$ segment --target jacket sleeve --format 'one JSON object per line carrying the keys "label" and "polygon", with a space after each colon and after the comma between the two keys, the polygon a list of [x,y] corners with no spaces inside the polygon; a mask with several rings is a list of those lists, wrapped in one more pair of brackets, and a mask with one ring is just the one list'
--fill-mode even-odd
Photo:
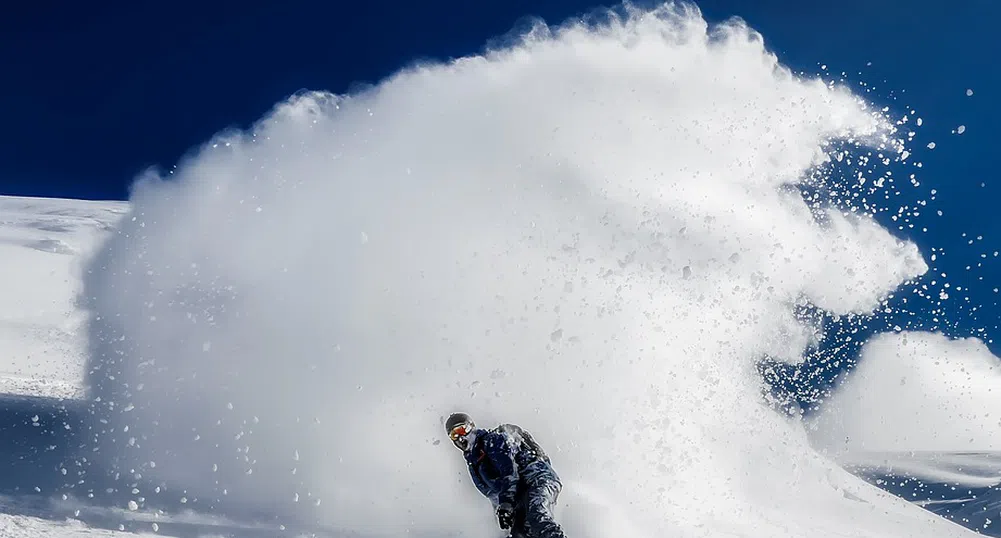
{"label": "jacket sleeve", "polygon": [[508,436],[502,433],[492,433],[485,439],[484,448],[488,456],[492,461],[500,477],[497,481],[497,504],[507,503],[514,506],[519,478],[519,470],[515,458],[515,445],[509,442]]}

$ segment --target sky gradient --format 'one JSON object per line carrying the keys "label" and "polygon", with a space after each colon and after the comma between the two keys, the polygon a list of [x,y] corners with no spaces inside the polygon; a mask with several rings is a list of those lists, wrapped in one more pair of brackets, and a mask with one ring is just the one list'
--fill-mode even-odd
{"label": "sky gradient", "polygon": [[[375,82],[419,58],[445,59],[479,52],[487,42],[518,27],[527,17],[540,16],[553,25],[600,5],[590,1],[561,0],[539,4],[518,0],[485,5],[462,2],[436,3],[433,7],[411,3],[237,2],[223,0],[206,5],[193,3],[115,2],[102,5],[18,3],[0,21],[0,58],[4,58],[5,83],[0,86],[0,111],[5,122],[0,134],[0,194],[98,199],[127,199],[130,183],[148,166],[166,170],[222,129],[248,126],[289,95],[306,88],[343,92]],[[996,147],[1001,83],[992,51],[1001,50],[1001,41],[993,31],[1001,6],[986,0],[974,0],[948,5],[929,1],[868,4],[860,0],[818,4],[764,0],[750,4],[729,0],[707,0],[698,4],[710,22],[738,15],[763,34],[766,44],[785,65],[813,76],[826,70],[828,79],[847,73],[846,82],[872,100],[903,113],[913,108],[924,121],[916,140],[923,187],[937,189],[935,208],[915,220],[917,231],[902,231],[926,252],[945,247],[948,255],[934,262],[930,275],[946,274],[969,291],[948,302],[956,334],[994,335],[1000,315],[997,306],[999,226],[992,214],[1000,193],[993,153]],[[881,216],[881,222],[895,232],[898,225]],[[953,133],[962,124],[963,135]]]}
{"label": "sky gradient", "polygon": [[[223,0],[210,4],[110,1],[99,7],[74,3],[17,3],[0,21],[0,47],[5,83],[0,86],[0,108],[5,124],[0,136],[0,193],[123,200],[133,178],[147,166],[171,167],[180,157],[221,129],[253,123],[275,103],[303,88],[346,92],[358,84],[373,83],[417,58],[451,58],[480,51],[486,41],[511,30],[526,16],[540,16],[553,24],[600,5],[590,1],[559,0],[538,4],[520,0],[486,5],[457,2],[436,3],[434,7],[411,3],[338,3],[291,1],[282,4]],[[979,158],[994,145],[990,126],[1001,118],[995,105],[1000,83],[989,50],[999,50],[991,28],[1001,9],[984,0],[962,2],[963,7],[930,2],[892,2],[874,6],[860,0],[816,5],[766,0],[749,5],[736,1],[708,0],[699,4],[710,21],[738,14],[763,33],[767,43],[787,65],[814,73],[823,62],[834,72],[844,71],[876,88],[874,98],[889,99],[892,91],[925,115],[926,131],[943,132],[963,122],[968,130],[961,142],[941,143],[936,161],[927,163],[929,175],[987,176],[994,173],[988,158]],[[942,197],[980,195],[978,181],[953,182]],[[964,90],[973,87],[975,96],[967,99]]]}

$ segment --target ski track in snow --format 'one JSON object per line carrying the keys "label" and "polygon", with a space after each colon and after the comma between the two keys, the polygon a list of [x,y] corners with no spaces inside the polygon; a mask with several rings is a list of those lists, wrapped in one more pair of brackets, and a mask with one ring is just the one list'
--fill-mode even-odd
{"label": "ski track in snow", "polygon": [[[975,534],[908,501],[907,488],[877,487],[835,465],[838,460],[873,482],[902,470],[924,477],[965,480],[986,490],[963,506],[998,508],[989,495],[999,466],[933,435],[935,425],[966,420],[975,411],[931,409],[926,420],[895,407],[892,435],[874,428],[849,405],[907,374],[940,391],[940,403],[967,393],[969,364],[998,376],[982,346],[933,340],[924,347],[945,350],[941,362],[900,365],[892,359],[905,345],[886,337],[868,351],[867,365],[811,430],[743,398],[757,389],[738,346],[794,355],[809,340],[773,293],[802,294],[837,312],[875,308],[881,294],[924,269],[915,246],[897,243],[871,222],[826,213],[828,228],[815,229],[809,209],[779,191],[781,180],[820,159],[816,146],[825,131],[866,131],[866,118],[847,96],[786,79],[736,27],[737,39],[710,46],[698,39],[667,47],[661,39],[701,36],[700,20],[641,18],[622,33],[638,55],[625,55],[614,32],[599,38],[581,30],[528,46],[519,53],[407,73],[353,102],[313,93],[285,102],[259,126],[259,140],[216,140],[177,173],[177,184],[143,183],[130,203],[0,197],[0,394],[0,455],[13,465],[0,479],[0,537],[164,536],[295,536],[318,527],[337,537],[336,525],[370,536],[493,536],[492,520],[441,437],[436,418],[459,402],[506,421],[513,414],[549,446],[566,481],[559,511],[569,537],[654,536],[649,527],[680,537],[961,537]],[[385,447],[401,431],[414,438],[418,464]],[[708,326],[725,327],[715,343],[695,338],[662,355],[684,336]],[[260,507],[275,506],[286,528],[223,515],[271,516]],[[998,400],[979,378],[974,410]],[[858,436],[848,453],[833,453],[844,430]],[[536,396],[558,392],[553,401],[521,402],[511,388]],[[768,334],[759,342],[740,320],[753,317]],[[625,431],[611,426],[620,411],[637,413]],[[924,460],[903,454],[932,444],[938,452]],[[352,345],[380,353],[352,363]],[[369,410],[360,420],[336,414],[340,408]],[[112,321],[87,325],[86,307]],[[118,457],[124,462],[114,478],[100,475]],[[370,481],[376,475],[390,484],[393,500]],[[713,73],[733,74],[733,86],[719,87]],[[985,435],[976,447],[996,450],[996,436]],[[922,394],[900,383],[898,401]],[[418,189],[399,178],[418,178],[436,189]],[[595,484],[587,480],[596,468],[612,473]],[[95,327],[115,336],[95,344]],[[928,509],[948,509],[950,499],[938,499]],[[830,243],[832,252],[820,252],[811,241]],[[602,446],[622,460],[603,461]],[[667,131],[671,144],[649,142]],[[666,94],[681,103],[662,110]],[[610,427],[587,432],[590,420]],[[584,457],[567,444],[593,450]]]}

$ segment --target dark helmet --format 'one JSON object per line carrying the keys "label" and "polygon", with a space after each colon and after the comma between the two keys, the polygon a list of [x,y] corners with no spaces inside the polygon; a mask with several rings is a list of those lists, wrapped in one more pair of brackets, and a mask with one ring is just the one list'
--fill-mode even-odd
{"label": "dark helmet", "polygon": [[470,416],[464,413],[454,413],[445,421],[445,429],[446,433],[451,433],[454,428],[463,424],[468,424],[472,429],[474,423]]}
{"label": "dark helmet", "polygon": [[472,433],[475,428],[473,420],[466,413],[454,413],[445,421],[445,428],[448,435],[454,445],[458,448],[464,451],[468,449],[470,445],[470,440],[468,436]]}

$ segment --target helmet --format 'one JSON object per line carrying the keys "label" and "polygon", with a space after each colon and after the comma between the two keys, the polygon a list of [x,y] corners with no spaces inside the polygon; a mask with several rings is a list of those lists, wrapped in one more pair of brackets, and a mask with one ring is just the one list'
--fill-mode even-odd
{"label": "helmet", "polygon": [[450,433],[456,427],[463,424],[474,425],[473,421],[470,416],[464,413],[454,413],[445,421],[445,432]]}
{"label": "helmet", "polygon": [[445,428],[447,433],[455,446],[465,451],[469,446],[469,439],[467,436],[472,432],[475,427],[473,420],[466,413],[454,413],[445,421]]}

